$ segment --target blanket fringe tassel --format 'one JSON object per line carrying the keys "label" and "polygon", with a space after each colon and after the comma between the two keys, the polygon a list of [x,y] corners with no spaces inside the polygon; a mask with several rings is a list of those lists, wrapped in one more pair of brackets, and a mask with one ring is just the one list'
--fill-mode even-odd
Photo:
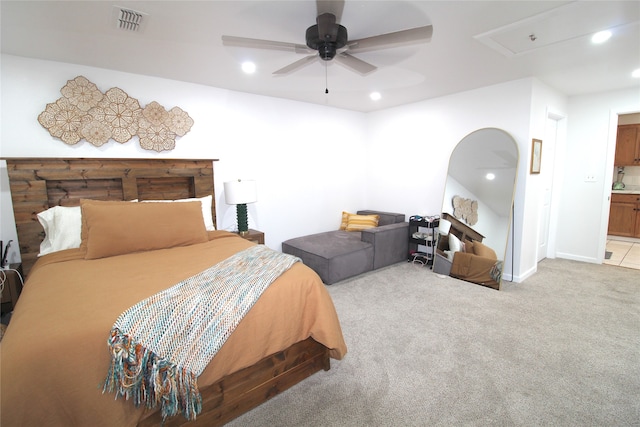
{"label": "blanket fringe tassel", "polygon": [[202,407],[202,399],[197,384],[197,377],[190,372],[158,356],[148,349],[137,343],[129,336],[114,328],[111,332],[108,342],[112,359],[110,368],[102,392],[115,392],[116,398],[123,397],[128,400],[132,400],[137,408],[143,404],[149,409],[155,409],[160,403],[163,419],[176,415],[180,413],[189,420],[194,420],[201,411]]}

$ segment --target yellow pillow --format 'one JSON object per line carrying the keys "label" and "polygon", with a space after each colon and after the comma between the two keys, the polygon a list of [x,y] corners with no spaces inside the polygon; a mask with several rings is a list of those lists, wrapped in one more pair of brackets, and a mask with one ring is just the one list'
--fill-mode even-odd
{"label": "yellow pillow", "polygon": [[378,226],[379,219],[379,215],[364,215],[350,214],[348,218],[348,222],[346,227],[346,231],[360,231],[365,229],[374,228]]}
{"label": "yellow pillow", "polygon": [[114,203],[81,203],[83,222],[86,226],[86,259],[93,259],[144,251],[161,249],[207,242],[208,236],[202,214],[202,204],[198,201],[179,203],[130,203],[126,202]]}
{"label": "yellow pillow", "polygon": [[347,212],[343,211],[342,214],[341,224],[339,230],[346,230],[348,222],[348,219],[351,214]]}

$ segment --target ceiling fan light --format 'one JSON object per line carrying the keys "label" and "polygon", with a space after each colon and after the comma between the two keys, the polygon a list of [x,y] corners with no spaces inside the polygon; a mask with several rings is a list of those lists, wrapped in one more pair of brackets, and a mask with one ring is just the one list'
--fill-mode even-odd
{"label": "ceiling fan light", "polygon": [[[298,53],[311,54],[275,71],[273,75],[281,75],[290,73],[297,70],[319,58],[325,61],[334,61],[342,66],[363,76],[367,75],[375,71],[377,67],[352,55],[352,54],[430,41],[433,30],[431,25],[386,33],[349,41],[346,27],[338,24],[336,16],[329,12],[320,14],[316,18],[317,24],[311,26],[306,29],[305,37],[306,45],[268,40],[256,39],[224,35],[222,37],[223,45],[229,46],[279,50]],[[344,3],[331,1],[326,3]]]}
{"label": "ceiling fan light", "polygon": [[347,31],[345,27],[341,25],[335,24],[336,34],[335,41],[327,41],[328,39],[322,38],[319,33],[318,25],[309,26],[306,31],[306,45],[310,48],[319,52],[320,58],[326,61],[333,59],[336,54],[338,49],[340,49],[346,45],[348,38]]}

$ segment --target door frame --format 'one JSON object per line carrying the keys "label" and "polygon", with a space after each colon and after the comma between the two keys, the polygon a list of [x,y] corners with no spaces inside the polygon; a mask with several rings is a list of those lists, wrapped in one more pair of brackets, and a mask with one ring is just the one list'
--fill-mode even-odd
{"label": "door frame", "polygon": [[[633,114],[640,113],[637,107],[628,107],[630,108],[611,109],[609,116],[609,131],[607,145],[607,151],[605,169],[605,178],[609,177],[613,178],[615,156],[615,152],[617,136],[618,116],[624,114]],[[600,229],[598,243],[598,248],[597,263],[602,264],[605,258],[606,246],[608,235],[608,227],[610,212],[611,188],[609,185],[603,185],[602,208]]]}
{"label": "door frame", "polygon": [[[547,121],[552,120],[556,122],[553,152],[553,158],[550,163],[551,175],[547,177],[550,182],[550,203],[548,217],[546,253],[542,254],[538,253],[540,237],[539,235],[536,242],[536,264],[545,258],[556,258],[556,248],[558,221],[558,212],[560,201],[561,185],[561,165],[558,165],[560,153],[565,150],[566,142],[566,136],[567,116],[566,114],[548,107],[546,112],[545,123],[545,139],[548,131],[547,126]],[[542,232],[541,222],[545,220],[541,217],[542,208],[538,217],[538,233]],[[543,197],[544,193],[538,196]]]}

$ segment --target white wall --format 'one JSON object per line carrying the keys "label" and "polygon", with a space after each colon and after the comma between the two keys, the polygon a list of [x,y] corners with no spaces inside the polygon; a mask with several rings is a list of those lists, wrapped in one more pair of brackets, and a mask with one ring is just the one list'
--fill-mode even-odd
{"label": "white wall", "polygon": [[[337,228],[342,210],[356,210],[365,207],[365,163],[359,160],[365,150],[365,114],[297,102],[246,94],[186,83],[81,66],[1,55],[2,103],[0,157],[52,157],[217,158],[214,168],[218,224],[220,229],[235,229],[235,207],[224,204],[223,182],[235,178],[255,178],[258,182],[259,202],[249,205],[249,226],[265,231],[267,245],[279,250],[282,241],[292,237]],[[194,124],[190,132],[177,140],[176,149],[161,154],[141,149],[135,139],[123,144],[111,142],[99,148],[83,141],[72,147],[51,136],[36,120],[47,104],[61,97],[59,91],[68,81],[82,74],[104,91],[117,86],[145,105],[155,100],[168,109],[178,105],[193,118]],[[1,240],[16,239],[5,166],[3,161],[0,203]],[[11,259],[17,259],[17,246]]]}
{"label": "white wall", "polygon": [[[557,200],[562,190],[562,181],[557,177],[556,166],[559,161],[558,157],[564,153],[566,144],[566,120],[562,120],[557,123],[558,132],[555,138],[548,138],[548,118],[551,113],[557,117],[567,117],[567,98],[538,81],[534,79],[533,84],[530,113],[530,125],[529,136],[521,155],[527,158],[519,175],[525,189],[520,208],[523,216],[522,223],[527,225],[522,231],[521,239],[529,244],[523,248],[519,261],[520,266],[518,270],[522,279],[528,277],[536,271],[537,265],[540,235],[543,231],[540,226],[542,221],[544,197],[550,197],[551,201],[550,216],[551,230],[555,229],[558,209]],[[532,139],[543,140],[540,174],[531,174]],[[552,256],[555,256],[554,235],[547,236]],[[554,193],[555,198],[545,194],[547,190]]]}
{"label": "white wall", "polygon": [[[408,214],[438,214],[443,206],[443,195],[449,158],[457,143],[470,133],[481,128],[493,127],[502,129],[511,135],[517,143],[520,155],[515,200],[514,244],[513,281],[520,281],[536,270],[535,257],[528,256],[531,247],[535,248],[535,236],[526,235],[526,240],[520,237],[529,227],[535,227],[537,218],[524,218],[524,198],[530,146],[530,121],[532,92],[534,88],[534,79],[524,79],[368,114],[368,199],[370,205],[397,209]],[[512,251],[509,243],[505,260],[505,278],[512,279]],[[521,252],[527,255],[525,264],[520,262]]]}
{"label": "white wall", "polygon": [[[557,256],[582,261],[600,263],[604,256],[609,210],[609,201],[613,172],[613,162],[618,114],[640,112],[640,90],[636,88],[627,90],[573,97],[569,99],[569,113],[566,154],[563,165],[563,189],[558,218],[557,245]],[[586,175],[595,175],[595,182],[585,182]]]}
{"label": "white wall", "polygon": [[618,123],[619,125],[630,124],[639,124],[640,122],[640,113],[631,113],[629,114],[620,114],[618,119]]}
{"label": "white wall", "polygon": [[[504,256],[508,235],[508,231],[505,225],[509,221],[509,217],[499,215],[488,206],[482,200],[452,177],[448,176],[445,188],[444,197],[444,201],[450,201],[456,196],[476,201],[478,206],[478,222],[471,227],[486,237],[481,242],[494,250],[500,260],[504,260]],[[452,203],[445,203],[441,212],[446,212],[453,216],[453,207]]]}
{"label": "white wall", "polygon": [[[225,205],[222,182],[237,178],[258,179],[259,201],[249,206],[250,226],[265,231],[267,245],[277,250],[287,238],[337,228],[342,210],[375,209],[414,214],[437,214],[441,207],[449,157],[458,141],[477,129],[493,127],[505,130],[516,140],[520,153],[517,187],[515,197],[514,250],[508,245],[504,277],[519,282],[535,272],[540,195],[539,175],[529,175],[531,138],[543,139],[548,112],[568,113],[568,130],[562,131],[552,164],[555,206],[552,220],[557,222],[556,256],[595,262],[602,247],[596,231],[608,216],[607,190],[610,186],[617,114],[640,111],[640,99],[637,89],[568,99],[533,79],[524,79],[368,114],[236,92],[180,82],[87,67],[1,55],[1,157],[134,157],[219,158],[215,165],[218,225],[222,230],[235,228],[235,208]],[[140,149],[135,140],[125,144],[110,143],[97,149],[84,141],[73,147],[51,137],[37,121],[37,115],[60,96],[59,89],[76,75],[84,75],[103,91],[116,85],[145,105],[154,100],[169,108],[177,105],[190,114],[195,123],[190,133],[178,139],[175,150],[161,154]],[[0,164],[0,239],[16,239],[5,168]],[[585,183],[582,178],[586,171],[597,174],[597,183]],[[543,145],[543,163],[548,151]]]}

